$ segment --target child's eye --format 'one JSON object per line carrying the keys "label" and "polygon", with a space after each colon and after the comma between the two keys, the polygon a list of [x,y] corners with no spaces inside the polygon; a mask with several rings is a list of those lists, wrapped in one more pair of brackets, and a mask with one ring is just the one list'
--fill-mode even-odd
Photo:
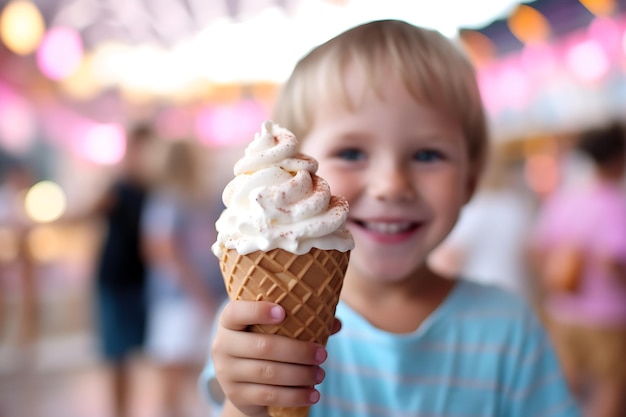
{"label": "child's eye", "polygon": [[440,152],[435,150],[431,150],[425,149],[427,150],[421,150],[416,152],[414,156],[414,159],[419,162],[432,162],[437,161],[443,159],[443,154]]}
{"label": "child's eye", "polygon": [[358,161],[364,159],[365,155],[361,150],[356,149],[352,148],[353,149],[345,149],[338,152],[337,153],[337,157],[344,160],[351,161]]}

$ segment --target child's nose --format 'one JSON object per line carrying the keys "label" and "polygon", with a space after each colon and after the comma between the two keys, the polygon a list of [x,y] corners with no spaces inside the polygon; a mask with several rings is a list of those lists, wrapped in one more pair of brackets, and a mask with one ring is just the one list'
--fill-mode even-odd
{"label": "child's nose", "polygon": [[385,201],[411,201],[415,199],[417,194],[410,174],[407,169],[400,166],[393,165],[375,172],[370,180],[370,189],[373,197],[378,200]]}

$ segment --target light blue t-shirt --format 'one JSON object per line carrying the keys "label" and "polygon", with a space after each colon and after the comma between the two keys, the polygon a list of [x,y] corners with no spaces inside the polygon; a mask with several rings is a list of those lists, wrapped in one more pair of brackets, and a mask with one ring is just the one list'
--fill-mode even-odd
{"label": "light blue t-shirt", "polygon": [[[376,328],[344,303],[338,304],[337,317],[343,322],[342,330],[330,338],[327,346],[329,358],[324,365],[326,379],[317,387],[321,393],[320,402],[311,408],[310,417],[405,417],[576,417],[580,414],[567,388],[553,350],[543,329],[528,306],[519,298],[494,287],[461,281],[446,299],[415,332],[408,334],[393,334]],[[205,387],[215,373],[209,363],[201,378],[201,386]]]}

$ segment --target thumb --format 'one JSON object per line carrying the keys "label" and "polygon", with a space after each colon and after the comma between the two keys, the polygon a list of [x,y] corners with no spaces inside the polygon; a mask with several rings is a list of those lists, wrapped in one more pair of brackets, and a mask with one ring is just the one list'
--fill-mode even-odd
{"label": "thumb", "polygon": [[285,310],[280,305],[264,301],[251,301],[235,300],[228,303],[220,316],[220,325],[227,329],[239,331],[246,330],[249,326],[257,324],[277,324],[283,321],[285,317]]}

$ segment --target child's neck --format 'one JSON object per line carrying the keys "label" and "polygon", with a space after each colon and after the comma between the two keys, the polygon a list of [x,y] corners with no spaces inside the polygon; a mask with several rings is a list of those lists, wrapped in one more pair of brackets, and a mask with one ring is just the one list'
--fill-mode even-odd
{"label": "child's neck", "polygon": [[425,268],[416,273],[413,278],[407,278],[404,282],[392,284],[386,283],[371,283],[366,280],[355,277],[346,280],[342,294],[342,300],[366,319],[373,325],[383,330],[393,333],[409,333],[417,330],[424,320],[441,305],[454,286],[455,282],[442,277]]}

